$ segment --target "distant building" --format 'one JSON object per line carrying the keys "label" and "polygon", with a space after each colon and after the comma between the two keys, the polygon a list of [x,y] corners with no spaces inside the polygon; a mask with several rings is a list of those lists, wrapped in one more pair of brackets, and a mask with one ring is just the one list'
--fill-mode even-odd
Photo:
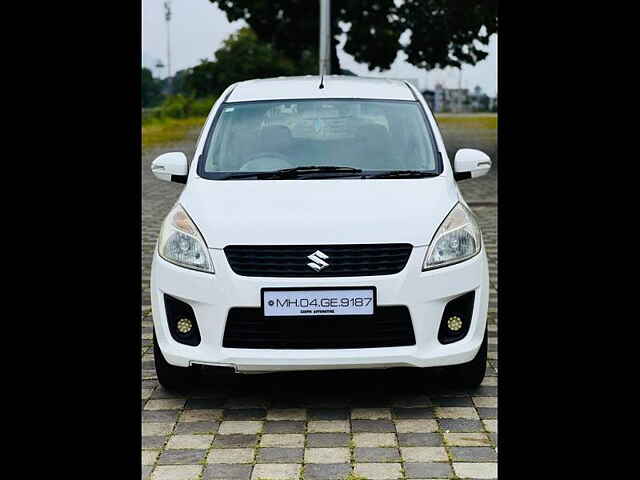
{"label": "distant building", "polygon": [[489,111],[493,112],[497,112],[498,110],[498,98],[496,94],[496,97],[494,97],[490,98],[489,107]]}
{"label": "distant building", "polygon": [[476,86],[472,95],[470,95],[470,104],[472,112],[483,112],[490,111],[490,98],[482,90],[480,86]]}
{"label": "distant building", "polygon": [[470,102],[468,89],[446,89],[441,84],[437,84],[435,88],[434,97],[434,108],[435,112],[448,112],[457,113],[469,111],[471,102]]}
{"label": "distant building", "polygon": [[468,89],[461,88],[453,89],[444,88],[442,84],[437,84],[434,91],[426,90],[422,93],[434,112],[446,112],[457,113],[497,111],[497,98],[493,99],[486,95],[479,86],[474,87],[472,94]]}

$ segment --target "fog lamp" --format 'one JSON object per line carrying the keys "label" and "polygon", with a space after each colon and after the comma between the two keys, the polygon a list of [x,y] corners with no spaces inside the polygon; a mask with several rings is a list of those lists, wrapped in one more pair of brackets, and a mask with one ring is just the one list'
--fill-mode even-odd
{"label": "fog lamp", "polygon": [[190,332],[193,326],[191,320],[190,320],[186,318],[181,318],[177,323],[176,327],[179,332],[183,334],[186,334]]}
{"label": "fog lamp", "polygon": [[452,316],[448,318],[447,323],[449,330],[454,331],[459,331],[462,327],[462,321],[460,317],[458,316]]}

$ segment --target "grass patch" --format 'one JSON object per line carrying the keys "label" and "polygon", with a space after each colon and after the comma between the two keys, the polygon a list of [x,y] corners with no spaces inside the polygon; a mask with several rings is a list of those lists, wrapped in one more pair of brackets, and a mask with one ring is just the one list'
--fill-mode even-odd
{"label": "grass patch", "polygon": [[348,475],[344,480],[367,480],[366,477],[363,477],[352,472],[351,471]]}
{"label": "grass patch", "polygon": [[485,129],[497,129],[497,115],[481,114],[475,115],[471,114],[465,115],[444,114],[440,115],[435,115],[439,125],[443,127],[454,128]]}
{"label": "grass patch", "polygon": [[188,132],[195,128],[201,128],[204,124],[206,117],[192,117],[188,118],[161,118],[151,121],[142,127],[142,147],[148,147],[173,142],[179,141],[185,138]]}

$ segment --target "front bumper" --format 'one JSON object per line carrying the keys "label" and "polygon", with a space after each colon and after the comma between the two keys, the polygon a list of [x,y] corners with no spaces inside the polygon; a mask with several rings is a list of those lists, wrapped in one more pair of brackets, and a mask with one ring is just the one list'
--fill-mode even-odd
{"label": "front bumper", "polygon": [[[239,276],[231,270],[222,249],[211,249],[210,253],[216,272],[209,274],[178,267],[162,259],[155,250],[151,278],[151,293],[154,327],[159,346],[166,360],[173,365],[186,367],[192,364],[232,367],[238,372],[258,372],[355,368],[426,367],[453,365],[467,362],[473,359],[481,345],[485,331],[489,289],[487,260],[484,249],[472,259],[450,266],[424,272],[420,269],[426,252],[426,247],[414,247],[405,268],[399,274],[380,276],[326,278],[268,278]],[[406,305],[410,312],[417,344],[411,346],[356,349],[293,350],[287,349],[243,349],[222,347],[226,318],[231,307],[260,307],[260,290],[265,287],[331,287],[335,286],[376,286],[378,305]],[[446,345],[441,345],[436,337],[446,302],[473,289],[476,293],[470,330],[462,340]],[[183,345],[173,340],[168,327],[163,297],[165,293],[186,302],[192,307],[197,319],[202,339],[198,346]]]}

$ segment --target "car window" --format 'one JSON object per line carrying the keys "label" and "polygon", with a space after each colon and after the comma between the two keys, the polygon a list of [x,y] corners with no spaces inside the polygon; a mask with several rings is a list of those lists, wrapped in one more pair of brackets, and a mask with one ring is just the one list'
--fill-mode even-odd
{"label": "car window", "polygon": [[298,100],[226,103],[222,106],[205,151],[203,173],[236,172],[268,172],[280,169],[311,165],[343,166],[357,168],[367,171],[384,171],[403,170],[438,171],[438,162],[433,139],[419,103],[409,101],[349,100]]}

